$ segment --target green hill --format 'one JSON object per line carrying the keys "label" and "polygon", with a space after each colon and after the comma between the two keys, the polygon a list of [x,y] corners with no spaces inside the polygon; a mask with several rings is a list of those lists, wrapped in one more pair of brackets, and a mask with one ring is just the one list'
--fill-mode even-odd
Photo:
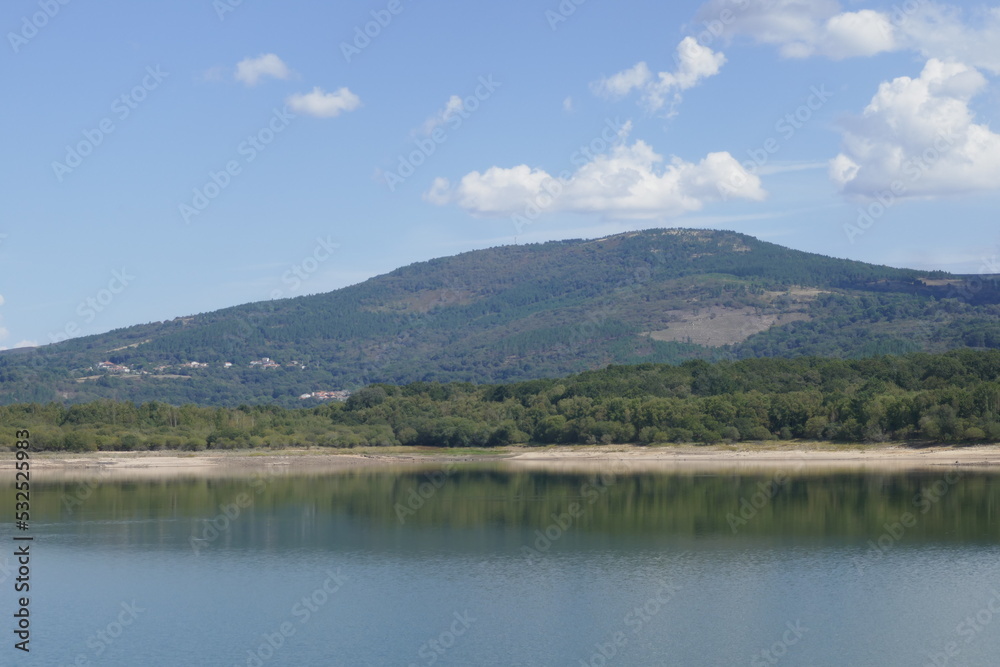
{"label": "green hill", "polygon": [[[918,351],[934,352],[963,347],[1000,348],[1000,288],[995,280],[872,265],[792,250],[731,231],[662,229],[616,235],[608,238],[492,248],[414,264],[356,285],[325,294],[250,304],[198,315],[132,327],[28,350],[0,353],[0,403],[57,401],[73,403],[102,398],[224,405],[275,403],[291,407],[313,405],[320,399],[299,399],[308,392],[353,389],[372,382],[459,381],[490,383],[551,377],[618,364],[814,355],[847,358]],[[100,369],[101,361],[119,366]]]}

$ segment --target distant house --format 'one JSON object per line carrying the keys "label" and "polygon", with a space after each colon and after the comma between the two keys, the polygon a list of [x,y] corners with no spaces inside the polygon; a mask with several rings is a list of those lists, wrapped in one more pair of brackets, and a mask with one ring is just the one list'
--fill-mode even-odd
{"label": "distant house", "polygon": [[98,364],[98,370],[110,373],[122,374],[126,374],[131,372],[128,366],[115,364],[109,361],[105,361]]}
{"label": "distant house", "polygon": [[337,390],[333,391],[318,391],[300,395],[300,400],[305,400],[311,398],[321,400],[334,400],[343,401],[350,397],[351,393],[349,390]]}

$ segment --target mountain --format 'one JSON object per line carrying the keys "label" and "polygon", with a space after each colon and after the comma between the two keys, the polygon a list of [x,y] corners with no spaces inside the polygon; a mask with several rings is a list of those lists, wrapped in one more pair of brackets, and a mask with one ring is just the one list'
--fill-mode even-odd
{"label": "mountain", "polygon": [[307,392],[349,390],[372,382],[455,381],[490,383],[560,376],[613,364],[813,355],[846,358],[918,351],[1000,347],[1000,286],[995,278],[884,267],[793,250],[730,231],[656,229],[601,238],[498,247],[417,263],[331,293],[242,305],[209,313],[131,327],[32,349],[10,350],[0,354],[0,402],[77,402],[105,398],[225,405],[272,402],[287,406],[312,405],[322,398],[300,399]]}

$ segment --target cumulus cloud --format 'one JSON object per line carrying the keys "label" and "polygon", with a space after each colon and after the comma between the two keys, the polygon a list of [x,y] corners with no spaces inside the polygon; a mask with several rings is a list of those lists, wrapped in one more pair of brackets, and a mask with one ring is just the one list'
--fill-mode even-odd
{"label": "cumulus cloud", "polygon": [[702,209],[706,203],[732,198],[760,201],[767,197],[758,177],[748,172],[727,152],[710,153],[697,164],[673,157],[666,161],[644,142],[639,139],[630,145],[615,145],[608,154],[601,154],[579,167],[576,172],[557,179],[544,170],[523,165],[507,168],[493,166],[484,172],[473,171],[465,176],[454,186],[446,179],[438,178],[424,196],[425,200],[438,205],[454,204],[475,216],[509,215],[523,212],[531,205],[548,212],[563,211],[588,214],[600,214],[607,218],[642,219],[663,219]]}
{"label": "cumulus cloud", "polygon": [[905,45],[920,52],[924,57],[959,61],[995,74],[1000,74],[1000,49],[996,48],[1000,36],[1000,7],[968,11],[968,15],[954,6],[940,5],[925,1],[920,3],[920,9],[900,23],[898,31],[900,41]]}
{"label": "cumulus cloud", "polygon": [[596,94],[609,99],[618,99],[627,95],[636,89],[644,88],[653,78],[652,73],[645,62],[640,62],[633,67],[606,78],[600,80],[591,84],[592,91]]}
{"label": "cumulus cloud", "polygon": [[966,64],[930,59],[918,78],[902,77],[883,83],[860,117],[846,121],[843,133],[843,151],[830,162],[830,176],[844,194],[875,198],[889,192],[895,197],[926,197],[986,191],[1000,189],[1000,135],[993,133],[986,125],[974,123],[975,116],[969,107],[969,102],[987,86],[986,79],[975,69]]}
{"label": "cumulus cloud", "polygon": [[457,95],[452,95],[441,110],[426,120],[421,128],[421,132],[426,135],[430,135],[435,129],[444,125],[456,114],[461,113],[464,109],[464,103],[461,97]]}
{"label": "cumulus cloud", "polygon": [[340,113],[356,110],[361,104],[361,99],[347,88],[343,87],[333,92],[326,93],[319,87],[314,87],[310,93],[292,95],[285,101],[290,109],[295,112],[322,118],[337,117]]}
{"label": "cumulus cloud", "polygon": [[681,99],[680,93],[694,87],[707,78],[717,75],[726,60],[725,55],[700,44],[694,37],[686,37],[678,46],[675,58],[676,70],[672,72],[659,72],[655,77],[645,62],[640,62],[631,68],[592,83],[591,90],[597,95],[610,99],[619,99],[635,91],[641,91],[643,106],[652,112],[660,111],[670,101],[670,116]]}
{"label": "cumulus cloud", "polygon": [[870,56],[880,53],[896,50],[898,47],[893,26],[888,15],[867,9],[856,12],[841,13],[828,18],[819,31],[819,38],[814,48],[819,52],[833,59],[844,59],[854,57]]}
{"label": "cumulus cloud", "polygon": [[236,67],[235,78],[248,86],[255,86],[263,77],[271,77],[279,79],[288,79],[293,73],[282,60],[274,53],[267,53],[254,58],[249,57],[239,62]]}
{"label": "cumulus cloud", "polygon": [[840,4],[834,0],[745,0],[735,4],[730,0],[712,0],[701,7],[698,18],[723,30],[727,39],[746,34],[758,43],[778,46],[783,56],[795,58],[823,55],[836,59],[858,56],[867,56],[896,48],[890,16],[874,11],[842,12]]}
{"label": "cumulus cloud", "polygon": [[776,46],[784,57],[795,58],[823,56],[836,60],[872,56],[879,53],[906,50],[917,51],[927,58],[954,59],[1000,74],[1000,51],[995,46],[1000,34],[1000,8],[962,10],[954,5],[941,4],[928,0],[906,0],[885,11],[866,9],[847,11],[835,0],[711,0],[699,10],[698,19],[715,27],[717,32],[710,35],[728,40],[745,35],[757,43]]}

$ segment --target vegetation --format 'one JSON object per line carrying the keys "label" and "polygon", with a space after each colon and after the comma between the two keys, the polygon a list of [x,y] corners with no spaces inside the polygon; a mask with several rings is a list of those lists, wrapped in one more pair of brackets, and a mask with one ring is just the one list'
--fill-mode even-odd
{"label": "vegetation", "polygon": [[1000,351],[959,350],[941,354],[919,353],[848,360],[807,357],[792,359],[755,359],[709,363],[698,359],[677,365],[651,364],[611,367],[563,378],[494,385],[418,382],[402,386],[375,384],[354,393],[348,400],[305,409],[287,409],[277,406],[206,407],[108,401],[74,405],[29,403],[0,407],[0,425],[7,429],[30,428],[35,449],[61,451],[172,449],[188,450],[302,446],[336,447],[406,445],[441,447],[490,447],[521,443],[632,443],[752,441],[801,438],[834,441],[869,442],[896,440],[971,443],[1000,440]]}
{"label": "vegetation", "polygon": [[[324,390],[355,389],[372,383],[453,382],[494,383],[557,377],[616,364],[671,363],[764,357],[827,356],[852,359],[891,353],[940,352],[961,347],[1000,348],[1000,290],[995,280],[877,266],[795,251],[732,232],[673,229],[629,233],[592,241],[579,240],[493,248],[415,264],[335,292],[252,304],[75,339],[37,349],[0,352],[0,403],[79,403],[102,399],[229,406],[275,404],[288,408],[313,404],[299,400],[301,394]],[[106,361],[128,366],[130,373],[108,373],[97,365]],[[276,360],[278,367],[249,366],[263,356]]]}

